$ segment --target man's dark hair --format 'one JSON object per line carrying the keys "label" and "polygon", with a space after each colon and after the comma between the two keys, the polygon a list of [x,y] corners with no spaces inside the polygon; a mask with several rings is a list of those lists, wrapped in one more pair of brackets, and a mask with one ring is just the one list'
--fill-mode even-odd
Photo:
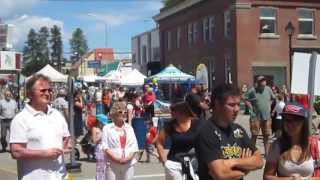
{"label": "man's dark hair", "polygon": [[29,96],[33,89],[34,84],[39,80],[41,80],[46,81],[50,83],[51,81],[49,77],[42,74],[34,74],[36,75],[32,75],[32,77],[28,80],[26,84],[26,88],[27,96]]}
{"label": "man's dark hair", "polygon": [[221,84],[217,86],[212,90],[212,92],[211,101],[213,106],[215,101],[216,101],[220,103],[220,104],[224,104],[226,99],[231,96],[240,96],[240,92],[239,88],[232,84]]}

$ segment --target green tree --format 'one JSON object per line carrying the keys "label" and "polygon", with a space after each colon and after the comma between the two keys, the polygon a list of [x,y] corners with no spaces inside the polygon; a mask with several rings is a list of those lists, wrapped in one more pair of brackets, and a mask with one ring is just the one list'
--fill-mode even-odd
{"label": "green tree", "polygon": [[[87,41],[83,32],[80,28],[78,28],[73,32],[72,37],[70,40],[70,45],[72,54],[78,57],[80,57],[87,53],[88,49]],[[73,57],[72,59],[74,59]]]}
{"label": "green tree", "polygon": [[29,76],[41,69],[46,63],[44,61],[43,62],[40,56],[40,51],[38,35],[35,31],[34,29],[30,29],[29,34],[28,32],[27,40],[23,49],[23,61],[24,65],[22,70],[22,74],[26,76]]}
{"label": "green tree", "polygon": [[162,0],[163,5],[164,3],[164,8],[166,8],[174,6],[177,4],[181,3],[182,2],[186,0]]}
{"label": "green tree", "polygon": [[[61,66],[63,59],[63,46],[61,34],[60,28],[58,26],[54,25],[51,29],[51,37],[50,41],[51,45],[51,61],[52,63],[57,65],[58,72],[59,71],[61,71]],[[64,61],[63,63],[65,63]]]}
{"label": "green tree", "polygon": [[49,63],[49,49],[48,44],[49,36],[50,36],[48,28],[44,26],[45,27],[42,27],[39,31],[39,46],[40,50],[39,55],[41,59],[42,60],[47,63]]}

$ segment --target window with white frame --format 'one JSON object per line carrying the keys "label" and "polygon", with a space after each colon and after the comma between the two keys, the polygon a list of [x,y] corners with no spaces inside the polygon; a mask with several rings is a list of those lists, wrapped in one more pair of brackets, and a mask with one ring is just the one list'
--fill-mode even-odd
{"label": "window with white frame", "polygon": [[260,33],[262,34],[266,33],[275,34],[277,33],[277,9],[268,7],[264,7],[260,9]]}
{"label": "window with white frame", "polygon": [[207,42],[209,34],[209,26],[208,19],[206,16],[203,20],[203,42]]}
{"label": "window with white frame", "polygon": [[314,33],[314,11],[309,9],[299,9],[298,12],[299,18],[298,16],[299,26],[299,34],[302,35],[313,35]]}
{"label": "window with white frame", "polygon": [[171,31],[168,31],[167,34],[167,49],[168,51],[171,50]]}
{"label": "window with white frame", "polygon": [[224,17],[224,35],[227,39],[228,38],[231,36],[231,10],[227,10],[226,12],[225,10]]}
{"label": "window with white frame", "polygon": [[215,25],[215,20],[213,16],[210,16],[209,19],[209,41],[211,41],[211,43],[214,39]]}
{"label": "window with white frame", "polygon": [[181,38],[181,29],[179,26],[177,29],[177,34],[176,39],[177,37],[176,42],[176,48],[180,48]]}
{"label": "window with white frame", "polygon": [[193,41],[193,25],[194,24],[190,23],[188,25],[188,44],[191,45]]}
{"label": "window with white frame", "polygon": [[197,35],[198,37],[198,24],[199,23],[195,22],[193,24],[193,43],[196,43],[198,38]]}

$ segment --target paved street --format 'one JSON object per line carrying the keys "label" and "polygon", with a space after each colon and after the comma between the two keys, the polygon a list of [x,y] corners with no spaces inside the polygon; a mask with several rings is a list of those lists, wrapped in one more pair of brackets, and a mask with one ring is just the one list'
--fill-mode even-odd
{"label": "paved street", "polygon": [[[164,173],[163,168],[156,159],[152,159],[151,163],[138,163],[135,170],[135,180],[164,180]],[[7,180],[16,180],[16,163],[11,157],[9,153],[0,153],[0,179]],[[93,180],[95,175],[95,162],[89,162],[82,160],[79,162],[82,163],[82,173],[76,173],[72,174],[73,179],[82,180]],[[262,179],[262,170],[261,170],[250,173],[245,179],[252,180]],[[236,121],[242,124],[248,131],[248,116],[240,115]],[[258,142],[258,148],[263,151],[261,139]],[[69,158],[66,158],[67,163]]]}

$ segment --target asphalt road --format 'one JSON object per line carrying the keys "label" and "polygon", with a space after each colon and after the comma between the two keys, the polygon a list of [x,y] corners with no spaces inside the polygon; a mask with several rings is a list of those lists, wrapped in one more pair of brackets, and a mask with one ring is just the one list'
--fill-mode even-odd
{"label": "asphalt road", "polygon": [[[164,171],[162,165],[156,159],[152,159],[150,163],[137,163],[135,170],[135,175],[134,180],[164,180]],[[17,180],[16,171],[16,161],[12,159],[9,153],[0,153],[0,180]],[[75,173],[71,174],[73,180],[95,180],[95,162],[89,162],[84,159],[83,155],[81,161],[79,161],[82,165],[82,173]],[[239,116],[236,121],[240,124],[245,127],[245,128],[249,133],[249,123],[248,116],[240,115]],[[262,174],[263,170],[257,170],[259,171],[252,172],[244,179],[253,180],[257,180],[262,179]],[[262,141],[261,138],[258,142],[258,148],[263,151]],[[70,158],[66,157],[66,162],[68,162]]]}

